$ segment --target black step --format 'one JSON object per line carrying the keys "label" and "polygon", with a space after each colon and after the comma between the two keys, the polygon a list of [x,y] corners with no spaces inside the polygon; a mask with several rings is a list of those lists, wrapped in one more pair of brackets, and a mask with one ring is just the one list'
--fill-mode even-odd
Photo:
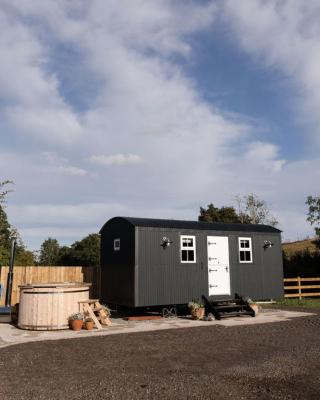
{"label": "black step", "polygon": [[238,309],[240,310],[247,306],[246,305],[242,305],[230,304],[226,304],[224,305],[216,305],[215,307],[220,310],[227,309]]}
{"label": "black step", "polygon": [[206,313],[212,313],[216,319],[220,320],[221,318],[234,317],[244,315],[251,315],[252,317],[256,316],[254,311],[246,300],[242,298],[239,298],[230,300],[209,301],[203,294],[202,298],[205,306]]}
{"label": "black step", "polygon": [[249,311],[245,311],[243,312],[238,312],[224,313],[220,314],[220,318],[235,317],[244,315],[248,315],[255,316],[251,314],[253,313]]}
{"label": "black step", "polygon": [[210,301],[211,304],[217,306],[217,305],[232,304],[230,303],[234,304],[241,305],[247,304],[241,299],[232,299],[234,300],[214,301]]}

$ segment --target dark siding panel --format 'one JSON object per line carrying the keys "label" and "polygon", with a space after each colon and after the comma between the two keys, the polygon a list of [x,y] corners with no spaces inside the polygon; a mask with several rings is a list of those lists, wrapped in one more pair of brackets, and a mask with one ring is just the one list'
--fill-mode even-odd
{"label": "dark siding panel", "polygon": [[[107,302],[131,307],[176,304],[182,304],[194,299],[199,299],[203,293],[208,296],[207,236],[227,236],[229,240],[231,295],[236,293],[249,296],[253,299],[279,298],[283,296],[281,240],[279,233],[214,231],[142,227],[135,227],[124,219],[114,219],[104,226],[101,232],[102,299]],[[192,235],[196,237],[196,263],[185,264],[180,262],[180,235]],[[251,237],[253,249],[253,263],[240,265],[238,257],[238,237]],[[169,237],[173,242],[170,247],[163,249],[160,244],[163,236]],[[113,252],[113,240],[119,237],[121,241],[121,252]],[[273,248],[263,249],[264,240],[271,240],[274,244]]]}
{"label": "dark siding panel", "polygon": [[[273,234],[257,233],[243,234],[243,232],[221,232],[166,229],[139,227],[139,234],[139,281],[138,306],[173,304],[185,303],[191,300],[200,298],[202,294],[208,295],[207,236],[227,236],[229,241],[231,295],[239,294],[248,296],[254,299],[278,298],[283,295],[281,245],[280,234]],[[180,259],[180,235],[196,235],[196,249],[197,255],[195,264],[181,264]],[[252,237],[253,263],[239,263],[238,242],[239,237]],[[174,243],[164,251],[160,245],[163,235],[169,237]],[[264,240],[270,240],[276,244],[268,250],[263,249]]]}
{"label": "dark siding panel", "polygon": [[271,236],[267,237],[260,237],[260,245],[263,249],[263,240],[269,240],[274,243],[274,246],[262,251],[262,261],[263,283],[263,299],[274,299],[283,297],[283,274],[282,253],[278,251],[279,247],[281,250],[281,243],[280,236]]}
{"label": "dark siding panel", "polygon": [[[206,250],[200,237],[199,233],[190,231],[185,232],[181,232],[181,234],[192,235],[196,236],[196,263],[185,264],[180,262],[180,231],[175,230],[146,228],[139,228],[139,289],[138,302],[139,306],[175,304],[182,304],[194,299],[199,299],[203,293],[207,293],[207,281]],[[163,236],[169,237],[173,242],[168,248],[164,249],[161,246],[161,240]]]}
{"label": "dark siding panel", "polygon": [[[237,294],[248,296],[253,299],[262,299],[279,298],[283,296],[283,275],[282,258],[280,234],[272,234],[254,233],[256,234],[246,235],[241,234],[233,235],[230,239],[231,246],[232,280],[232,294],[239,293]],[[238,237],[252,237],[253,263],[239,263]],[[269,240],[274,243],[274,246],[266,250],[263,247],[265,240]]]}
{"label": "dark siding panel", "polygon": [[[235,293],[253,298],[259,298],[262,292],[261,259],[261,248],[260,250],[257,234],[251,235],[241,233],[233,236],[230,238],[231,246],[232,261],[233,283],[232,291],[234,296]],[[250,238],[252,239],[252,263],[239,263],[239,246],[238,241],[239,237]]]}
{"label": "dark siding panel", "polygon": [[[134,285],[135,281],[134,270],[134,259],[135,255],[134,238],[134,227],[125,221],[117,221],[117,223],[111,223],[105,226],[101,232],[101,296],[104,301],[108,303],[130,306],[134,307]],[[113,240],[120,237],[120,251],[114,251],[113,246]]]}

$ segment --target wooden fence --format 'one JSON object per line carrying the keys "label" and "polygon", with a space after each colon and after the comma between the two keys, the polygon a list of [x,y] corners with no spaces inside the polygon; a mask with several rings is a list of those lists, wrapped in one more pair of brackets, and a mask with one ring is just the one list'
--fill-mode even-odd
{"label": "wooden fence", "polygon": [[[85,282],[92,283],[90,294],[91,298],[100,298],[100,267],[63,266],[15,266],[14,269],[11,305],[13,305],[19,302],[19,285],[31,283],[65,282]],[[0,267],[0,280],[1,288],[0,307],[5,304],[6,289],[7,283],[7,278],[9,267],[3,267]]]}
{"label": "wooden fence", "polygon": [[[320,284],[317,284],[317,282],[320,282],[320,278],[305,278],[298,277],[294,278],[286,278],[282,281],[284,281],[284,293],[285,291],[284,298],[297,298],[302,299],[302,297],[315,297],[320,296]],[[291,292],[294,291],[294,293]]]}

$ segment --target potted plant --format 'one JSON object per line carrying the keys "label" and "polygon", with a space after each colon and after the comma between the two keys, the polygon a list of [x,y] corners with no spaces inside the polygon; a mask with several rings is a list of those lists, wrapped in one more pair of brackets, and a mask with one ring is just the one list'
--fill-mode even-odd
{"label": "potted plant", "polygon": [[190,310],[192,319],[199,320],[203,319],[205,314],[205,310],[204,305],[200,302],[192,301],[188,303],[188,306]]}
{"label": "potted plant", "polygon": [[91,318],[86,318],[85,321],[85,329],[90,330],[92,330],[94,325],[93,319]]}
{"label": "potted plant", "polygon": [[71,329],[77,331],[81,330],[83,325],[84,317],[84,316],[82,313],[78,312],[69,316],[69,324]]}

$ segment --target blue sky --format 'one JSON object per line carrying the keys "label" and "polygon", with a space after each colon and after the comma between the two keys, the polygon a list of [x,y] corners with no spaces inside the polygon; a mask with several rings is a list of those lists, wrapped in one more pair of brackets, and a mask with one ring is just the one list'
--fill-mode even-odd
{"label": "blue sky", "polygon": [[0,180],[13,179],[15,191],[8,196],[7,210],[11,223],[17,227],[29,249],[37,249],[46,237],[56,237],[61,244],[69,244],[100,228],[106,220],[116,215],[187,219],[197,219],[199,207],[212,202],[217,206],[233,205],[236,194],[254,193],[266,200],[279,222],[285,239],[295,240],[314,233],[306,220],[305,197],[317,194],[320,171],[319,147],[320,61],[320,6],[316,0],[267,1],[260,0],[224,1],[200,1],[98,0],[88,1],[3,0],[0,5],[1,38],[0,93]]}

